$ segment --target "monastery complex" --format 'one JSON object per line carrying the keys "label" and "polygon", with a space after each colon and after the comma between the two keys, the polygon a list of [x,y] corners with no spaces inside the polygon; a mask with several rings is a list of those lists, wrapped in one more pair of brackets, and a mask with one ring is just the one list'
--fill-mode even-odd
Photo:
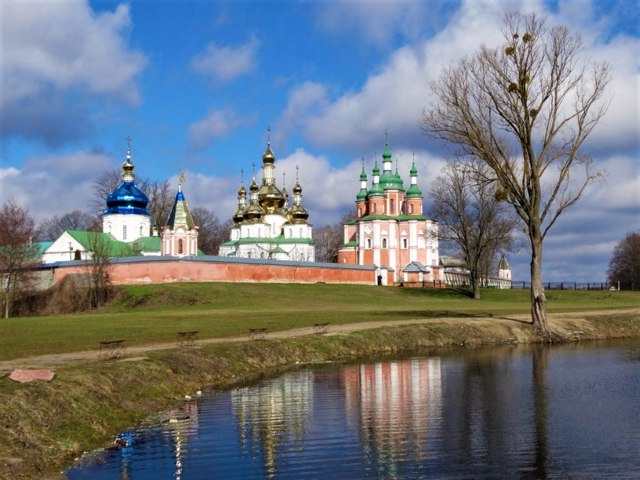
{"label": "monastery complex", "polygon": [[[337,263],[315,263],[315,247],[309,215],[302,202],[302,187],[297,176],[291,199],[285,187],[278,188],[275,179],[276,159],[268,140],[262,159],[262,177],[259,182],[253,176],[248,193],[242,180],[237,195],[237,205],[228,239],[220,247],[218,256],[207,256],[198,250],[198,227],[193,220],[182,187],[184,180],[181,174],[172,210],[164,225],[152,225],[147,196],[136,186],[130,146],[122,167],[122,182],[106,197],[106,209],[102,212],[103,232],[66,231],[54,242],[44,242],[41,246],[45,275],[51,285],[70,275],[86,273],[91,258],[97,251],[110,257],[109,277],[112,284],[131,284],[190,281],[345,283],[416,286],[461,284],[466,282],[466,271],[446,257],[439,257],[437,222],[428,218],[423,211],[423,194],[418,184],[418,172],[414,162],[410,170],[408,189],[396,168],[393,172],[391,152],[387,141],[382,156],[382,172],[376,160],[373,167],[370,185],[363,163],[359,192],[354,180],[355,203],[353,220],[344,225],[344,236]],[[510,268],[503,257],[495,286],[510,288]]]}

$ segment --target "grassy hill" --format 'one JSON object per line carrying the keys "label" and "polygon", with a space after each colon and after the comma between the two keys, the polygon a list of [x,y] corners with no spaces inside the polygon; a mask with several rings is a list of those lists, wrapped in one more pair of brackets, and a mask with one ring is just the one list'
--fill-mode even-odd
{"label": "grassy hill", "polygon": [[[0,360],[44,354],[97,349],[100,339],[125,338],[128,346],[175,341],[177,331],[198,329],[201,338],[226,337],[246,334],[249,328],[263,327],[273,331],[310,326],[315,323],[328,322],[336,324],[402,319],[473,316],[497,316],[529,312],[529,291],[485,289],[481,300],[472,300],[464,289],[418,289],[347,285],[334,285],[207,283],[180,283],[119,287],[115,300],[101,311],[84,314],[6,319],[0,320]],[[597,310],[640,307],[640,292],[548,291],[549,312]]]}

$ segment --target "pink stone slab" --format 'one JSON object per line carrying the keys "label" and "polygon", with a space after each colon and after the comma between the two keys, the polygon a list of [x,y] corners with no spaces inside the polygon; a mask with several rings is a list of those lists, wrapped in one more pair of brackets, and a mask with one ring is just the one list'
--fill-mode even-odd
{"label": "pink stone slab", "polygon": [[10,373],[9,379],[17,382],[24,383],[35,381],[35,380],[50,381],[54,378],[55,373],[50,370],[46,369],[33,369],[29,370],[19,369],[15,369]]}

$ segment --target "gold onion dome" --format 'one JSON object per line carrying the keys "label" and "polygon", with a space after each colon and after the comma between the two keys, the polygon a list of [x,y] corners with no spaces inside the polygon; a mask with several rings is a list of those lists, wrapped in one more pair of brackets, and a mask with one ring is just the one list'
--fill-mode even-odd
{"label": "gold onion dome", "polygon": [[286,199],[283,193],[273,184],[265,184],[260,187],[258,194],[259,204],[268,213],[274,213],[283,208],[286,202]]}
{"label": "gold onion dome", "polygon": [[265,213],[265,211],[260,205],[257,198],[258,194],[259,188],[254,178],[250,186],[251,196],[251,202],[244,212],[243,216],[245,220],[253,221],[260,220]]}
{"label": "gold onion dome", "polygon": [[270,146],[269,142],[265,151],[263,155],[263,163],[268,163],[273,164],[275,161],[275,156]]}
{"label": "gold onion dome", "polygon": [[296,204],[289,209],[288,216],[290,220],[290,223],[306,223],[307,219],[308,219],[309,215],[305,208],[301,204]]}

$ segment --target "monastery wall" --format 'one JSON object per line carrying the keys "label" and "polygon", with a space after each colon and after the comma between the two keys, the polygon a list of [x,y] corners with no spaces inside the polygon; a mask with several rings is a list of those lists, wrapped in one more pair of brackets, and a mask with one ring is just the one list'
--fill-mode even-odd
{"label": "monastery wall", "polygon": [[[300,262],[205,256],[180,258],[168,257],[133,257],[113,259],[109,271],[109,277],[113,285],[125,285],[158,283],[214,281],[223,282],[247,282],[361,284],[366,285],[373,285],[377,284],[376,269],[372,266],[342,265],[323,263]],[[55,283],[61,282],[68,274],[87,274],[90,268],[83,262],[65,262],[54,266]]]}

